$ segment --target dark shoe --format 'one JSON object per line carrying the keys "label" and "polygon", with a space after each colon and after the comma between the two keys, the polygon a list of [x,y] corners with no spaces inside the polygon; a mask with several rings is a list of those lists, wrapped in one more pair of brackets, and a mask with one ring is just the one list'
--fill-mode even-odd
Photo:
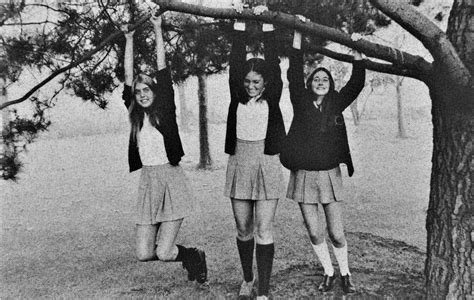
{"label": "dark shoe", "polygon": [[350,275],[342,276],[341,274],[341,285],[344,292],[344,293],[348,294],[357,292],[355,287],[351,281],[351,277]]}
{"label": "dark shoe", "polygon": [[331,276],[325,274],[323,280],[319,286],[319,291],[322,292],[328,292],[332,290],[333,290],[336,277],[335,275]]}
{"label": "dark shoe", "polygon": [[206,256],[204,251],[197,249],[196,250],[194,262],[194,269],[195,271],[194,276],[197,282],[201,284],[205,283],[207,280],[207,271]]}
{"label": "dark shoe", "polygon": [[[188,274],[188,280],[190,281],[194,281],[195,279],[195,274],[194,269],[192,263],[192,259],[188,258],[187,258],[183,260],[182,264],[183,268],[187,270]],[[193,248],[194,249],[190,249],[191,253],[194,252],[195,249]]]}

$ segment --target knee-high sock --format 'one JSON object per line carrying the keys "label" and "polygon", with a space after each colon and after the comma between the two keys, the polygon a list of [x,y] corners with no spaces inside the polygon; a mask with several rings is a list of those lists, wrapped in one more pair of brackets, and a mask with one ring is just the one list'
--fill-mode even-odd
{"label": "knee-high sock", "polygon": [[246,241],[243,241],[237,238],[237,246],[239,254],[242,267],[244,280],[247,282],[249,282],[253,280],[253,262],[254,242],[254,238],[251,239]]}
{"label": "knee-high sock", "polygon": [[258,275],[259,284],[258,285],[258,296],[265,295],[263,296],[268,296],[269,290],[269,286],[272,269],[274,254],[274,243],[265,245],[257,244],[256,249],[256,256]]}
{"label": "knee-high sock", "polygon": [[341,248],[336,248],[333,244],[333,248],[335,256],[339,266],[340,272],[342,276],[350,275],[348,263],[348,254],[347,241],[346,244]]}
{"label": "knee-high sock", "polygon": [[331,260],[328,248],[326,241],[322,243],[317,245],[312,244],[313,249],[322,265],[325,273],[327,275],[332,276],[334,275],[334,271]]}

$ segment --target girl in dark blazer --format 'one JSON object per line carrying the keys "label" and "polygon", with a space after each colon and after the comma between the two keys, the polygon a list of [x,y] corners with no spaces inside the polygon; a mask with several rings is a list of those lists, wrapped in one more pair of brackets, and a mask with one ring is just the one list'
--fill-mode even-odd
{"label": "girl in dark blazer", "polygon": [[[342,191],[342,178],[339,164],[343,163],[347,165],[350,177],[353,173],[353,167],[348,144],[346,129],[342,112],[348,106],[355,100],[364,86],[365,76],[365,71],[360,62],[362,58],[360,53],[355,51],[352,75],[348,83],[338,92],[334,90],[334,81],[329,71],[324,68],[318,68],[307,78],[305,87],[303,68],[303,52],[298,49],[293,49],[290,59],[290,66],[287,74],[289,82],[290,96],[294,112],[294,117],[282,150],[280,158],[283,165],[291,171],[287,193],[287,197],[298,202],[315,252],[323,266],[325,272],[323,281],[319,287],[319,291],[326,292],[332,290],[336,279],[325,238],[325,233],[319,225],[318,211],[321,206],[326,216],[327,228],[333,247],[334,253],[339,265],[343,290],[347,293],[355,293],[355,288],[351,281],[351,275],[349,271],[347,255],[347,243],[344,235],[341,202],[344,198]],[[301,34],[295,33],[294,47],[298,48],[301,43]]]}
{"label": "girl in dark blazer", "polygon": [[190,213],[192,200],[188,185],[188,181],[179,163],[184,154],[176,121],[174,95],[170,73],[166,65],[164,45],[161,27],[161,18],[153,13],[151,19],[154,26],[156,44],[157,66],[158,71],[154,78],[144,74],[140,74],[133,80],[133,31],[128,33],[127,26],[123,26],[126,42],[124,62],[125,74],[125,85],[123,96],[125,104],[128,109],[131,125],[128,155],[130,171],[141,170],[136,211],[136,246],[137,256],[140,261],[150,261],[154,260],[169,261],[181,261],[183,266],[188,272],[188,279],[204,283],[207,279],[207,271],[205,253],[195,248],[188,248],[174,244],[183,219]]}
{"label": "girl in dark blazer", "polygon": [[[246,33],[238,31],[238,22],[235,27],[230,59],[229,81],[231,97],[227,121],[225,152],[229,154],[224,195],[231,199],[237,230],[237,245],[243,271],[243,281],[238,296],[250,296],[255,279],[252,267],[254,247],[256,241],[256,257],[258,276],[258,299],[265,299],[268,295],[274,252],[273,230],[272,226],[278,200],[280,196],[282,180],[282,171],[278,156],[285,133],[284,125],[279,105],[282,88],[281,73],[273,31],[268,23],[263,27],[272,31],[264,33],[264,53],[265,59],[255,58],[246,61]],[[266,10],[266,6],[258,6],[253,9],[256,15]],[[234,3],[238,12],[242,11],[241,2]]]}

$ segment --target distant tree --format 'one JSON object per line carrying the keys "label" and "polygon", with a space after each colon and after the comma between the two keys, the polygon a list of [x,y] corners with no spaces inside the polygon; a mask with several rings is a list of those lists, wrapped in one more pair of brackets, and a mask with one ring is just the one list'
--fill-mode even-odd
{"label": "distant tree", "polygon": [[198,168],[205,169],[212,166],[212,160],[210,152],[208,126],[208,103],[207,80],[208,75],[215,74],[224,71],[227,65],[230,48],[226,33],[229,27],[229,23],[224,21],[216,22],[216,21],[190,15],[172,14],[170,19],[173,26],[167,34],[174,36],[170,41],[169,59],[173,67],[173,77],[175,82],[181,83],[191,76],[197,76],[198,80],[199,124],[200,157],[198,165]]}

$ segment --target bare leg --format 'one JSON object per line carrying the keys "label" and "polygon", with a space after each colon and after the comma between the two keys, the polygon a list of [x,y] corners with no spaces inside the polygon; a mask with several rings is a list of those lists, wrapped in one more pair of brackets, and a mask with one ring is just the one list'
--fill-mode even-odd
{"label": "bare leg", "polygon": [[305,225],[307,229],[311,242],[314,251],[324,269],[324,273],[329,276],[333,276],[334,272],[327,244],[325,240],[325,232],[323,231],[324,227],[321,223],[319,219],[318,204],[308,204],[300,203],[299,205],[301,210]]}
{"label": "bare leg", "polygon": [[138,260],[142,261],[146,261],[157,260],[158,258],[155,251],[156,245],[156,236],[158,231],[159,225],[136,225],[136,253]]}
{"label": "bare leg", "polygon": [[324,204],[323,207],[325,212],[328,231],[329,236],[333,244],[337,248],[341,248],[345,246],[346,242],[344,232],[344,228],[342,216],[342,208],[341,203],[337,202],[333,202],[328,204]]}
{"label": "bare leg", "polygon": [[176,220],[163,222],[162,222],[157,236],[157,240],[156,245],[157,243],[156,253],[158,258],[163,261],[174,261],[178,254],[178,249],[175,243],[180,228],[182,223],[183,219]]}

